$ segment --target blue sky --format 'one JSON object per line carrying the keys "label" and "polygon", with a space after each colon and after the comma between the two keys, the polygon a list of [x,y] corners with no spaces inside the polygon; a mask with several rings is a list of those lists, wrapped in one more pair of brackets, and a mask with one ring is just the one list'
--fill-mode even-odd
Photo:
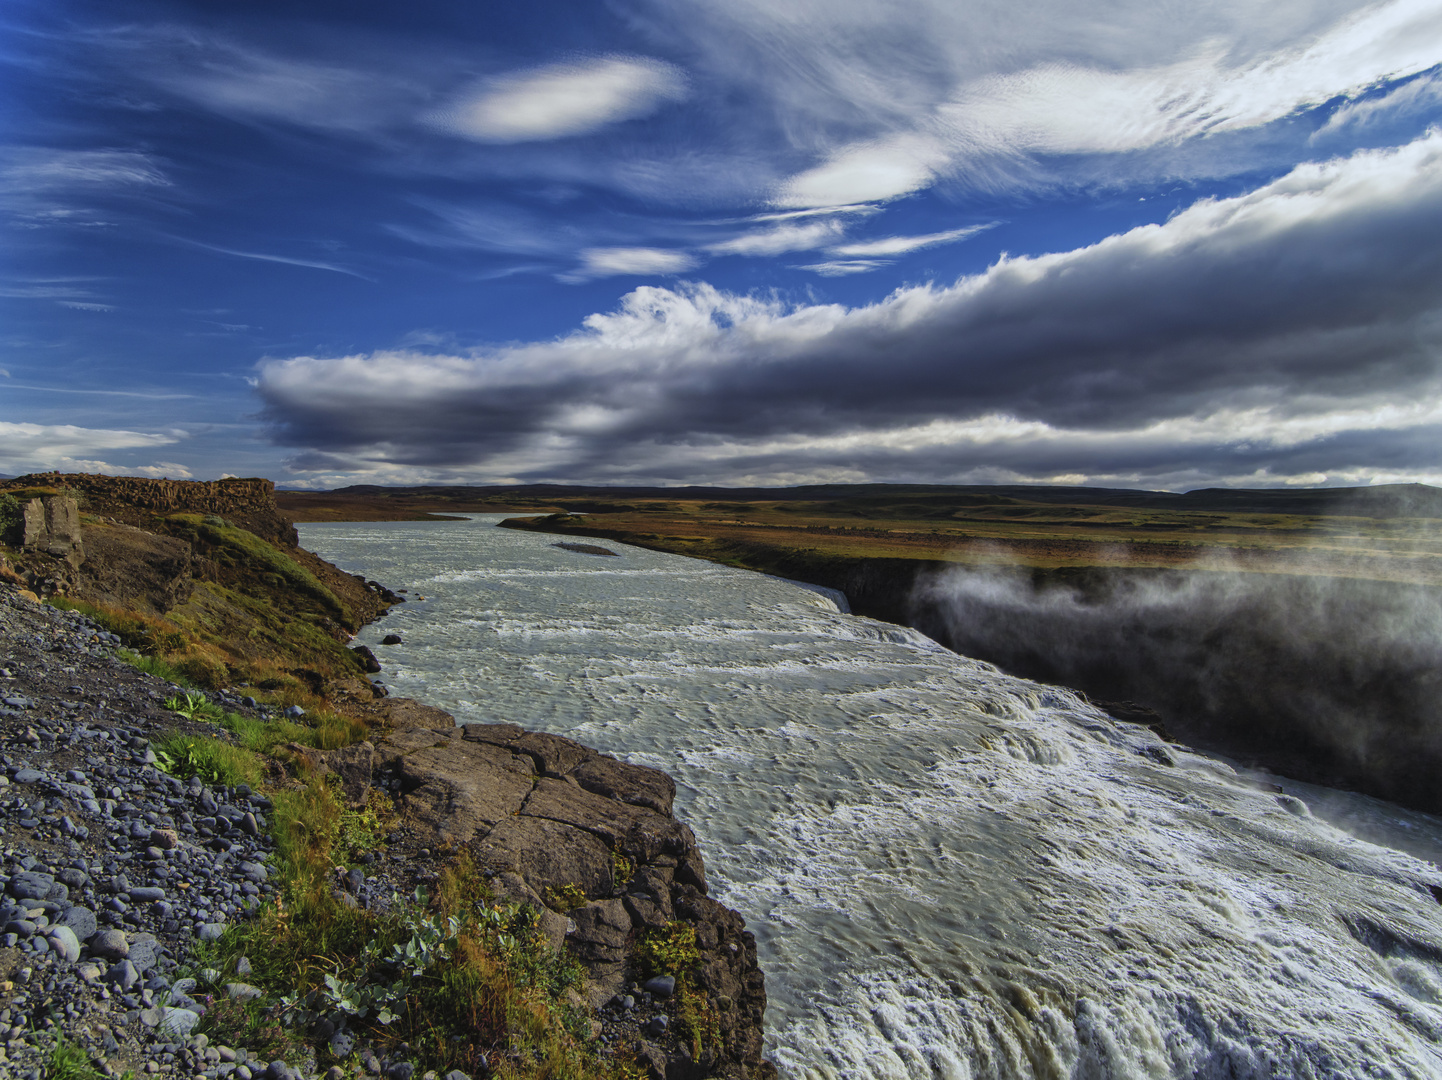
{"label": "blue sky", "polygon": [[442,482],[791,484],[834,481],[1055,482],[1167,488],[1442,481],[1442,2],[1115,2],[631,0],[517,5],[10,0],[0,15],[0,473],[58,469],[180,477],[266,474],[285,486]]}

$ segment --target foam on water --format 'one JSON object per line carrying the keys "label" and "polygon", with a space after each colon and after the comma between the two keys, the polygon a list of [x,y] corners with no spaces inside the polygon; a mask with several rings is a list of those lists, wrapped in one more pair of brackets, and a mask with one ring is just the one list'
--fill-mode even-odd
{"label": "foam on water", "polygon": [[[1026,682],[944,650],[914,632],[842,614],[831,599],[780,580],[615,544],[622,559],[591,559],[552,547],[546,536],[495,529],[485,517],[472,522],[302,526],[303,543],[346,568],[425,595],[360,635],[381,657],[389,685],[473,720],[508,720],[568,736],[670,773],[678,782],[677,812],[701,838],[715,895],[747,917],[769,979],[769,1053],[788,1077],[1442,1077],[1442,891],[1438,867],[1387,845],[1400,832],[1421,853],[1438,847],[1442,822],[1340,792],[1275,793],[1222,762],[1161,744],[1149,731],[1115,723],[1067,691]],[[382,634],[400,631],[404,646],[380,646]]]}

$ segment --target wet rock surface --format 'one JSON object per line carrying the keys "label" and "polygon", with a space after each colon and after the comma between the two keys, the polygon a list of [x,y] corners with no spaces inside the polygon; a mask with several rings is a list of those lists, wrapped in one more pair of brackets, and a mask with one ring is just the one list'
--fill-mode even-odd
{"label": "wet rock surface", "polygon": [[[40,1080],[58,1036],[77,1044],[104,1073],[243,1079],[323,1076],[312,1055],[298,1067],[254,1059],[246,1046],[215,1046],[194,1029],[215,1001],[259,995],[240,968],[223,973],[197,967],[192,951],[271,898],[267,797],[246,787],[219,788],[159,772],[151,739],[176,729],[216,737],[216,728],[187,720],[163,708],[182,689],[141,673],[114,657],[119,640],[78,615],[35,603],[0,584],[0,1075]],[[359,802],[375,787],[394,797],[402,822],[365,866],[338,873],[335,890],[353,905],[378,909],[439,877],[447,850],[468,847],[499,897],[536,905],[554,946],[574,953],[590,974],[583,999],[603,1046],[634,1051],[654,1077],[770,1076],[775,1070],[761,1058],[765,990],[751,935],[738,915],[707,897],[703,862],[692,831],[669,815],[675,786],[664,774],[615,760],[567,740],[502,724],[456,726],[449,714],[354,680],[334,685],[332,699],[375,724],[376,740],[332,752],[292,746],[338,776],[348,797]],[[634,965],[637,942],[675,920],[693,927],[699,960],[692,981],[722,1038],[699,1056],[677,1035],[678,997]],[[336,1031],[362,1070],[397,1076],[412,1063],[375,1052],[356,1031]],[[259,716],[263,711],[237,691],[210,695],[230,711]]]}

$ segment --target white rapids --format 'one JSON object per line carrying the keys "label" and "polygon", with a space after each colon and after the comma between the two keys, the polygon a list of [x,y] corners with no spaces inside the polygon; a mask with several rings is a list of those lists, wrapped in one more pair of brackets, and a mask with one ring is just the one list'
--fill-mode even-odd
{"label": "white rapids", "polygon": [[[1442,871],[1385,843],[1410,829],[1411,851],[1437,851],[1442,822],[1336,792],[1325,792],[1332,820],[1367,819],[1369,842],[1324,820],[1293,794],[1277,794],[1214,759],[1161,743],[1148,731],[1115,722],[1067,691],[1007,676],[901,628],[841,613],[829,598],[774,578],[606,542],[619,559],[560,550],[549,536],[493,528],[494,516],[461,522],[302,525],[302,543],[344,568],[410,591],[411,601],[358,636],[380,656],[388,685],[473,721],[506,720],[561,734],[672,774],[678,785],[677,812],[702,840],[714,896],[740,911],[757,937],[769,992],[768,1054],[787,1078],[1442,1077]],[[385,633],[401,633],[404,645],[380,646]]]}

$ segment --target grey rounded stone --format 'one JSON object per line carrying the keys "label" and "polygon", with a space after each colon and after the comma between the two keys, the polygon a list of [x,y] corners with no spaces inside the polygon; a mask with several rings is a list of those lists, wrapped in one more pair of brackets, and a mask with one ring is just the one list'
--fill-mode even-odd
{"label": "grey rounded stone", "polygon": [[127,992],[135,987],[140,981],[140,975],[137,969],[127,958],[112,965],[106,974],[106,978],[117,985],[121,990]]}
{"label": "grey rounded stone", "polygon": [[98,923],[94,912],[86,907],[77,905],[66,910],[59,918],[59,923],[69,927],[79,939],[86,940],[95,935],[98,929]]}
{"label": "grey rounded stone", "polygon": [[329,1047],[332,1054],[337,1058],[343,1059],[349,1056],[355,1049],[355,1039],[349,1032],[341,1031],[333,1035],[329,1041]]}
{"label": "grey rounded stone", "polygon": [[89,947],[93,955],[117,961],[129,957],[130,948],[125,936],[121,931],[113,929],[106,929],[96,933],[89,941]]}
{"label": "grey rounded stone", "polygon": [[147,886],[131,888],[128,893],[129,899],[134,903],[157,902],[165,899],[165,891],[159,887]]}
{"label": "grey rounded stone", "polygon": [[56,883],[52,875],[30,871],[26,871],[15,875],[10,882],[9,888],[12,895],[19,899],[45,899]]}
{"label": "grey rounded stone", "polygon": [[660,1015],[651,1019],[647,1024],[645,1028],[646,1033],[654,1036],[666,1033],[669,1027],[669,1019],[664,1015]]}
{"label": "grey rounded stone", "polygon": [[72,928],[66,925],[62,924],[50,927],[46,934],[52,944],[52,949],[65,960],[72,963],[79,960],[81,953],[80,941]]}
{"label": "grey rounded stone", "polygon": [[668,998],[674,993],[676,981],[674,977],[669,975],[659,975],[647,980],[643,985],[642,989],[657,998]]}
{"label": "grey rounded stone", "polygon": [[136,935],[134,939],[130,942],[128,958],[136,967],[141,972],[147,971],[155,965],[158,946],[154,939],[147,936]]}
{"label": "grey rounded stone", "polygon": [[182,1008],[166,1007],[159,1025],[159,1031],[172,1036],[186,1037],[191,1033],[199,1022],[200,1016],[191,1010]]}

